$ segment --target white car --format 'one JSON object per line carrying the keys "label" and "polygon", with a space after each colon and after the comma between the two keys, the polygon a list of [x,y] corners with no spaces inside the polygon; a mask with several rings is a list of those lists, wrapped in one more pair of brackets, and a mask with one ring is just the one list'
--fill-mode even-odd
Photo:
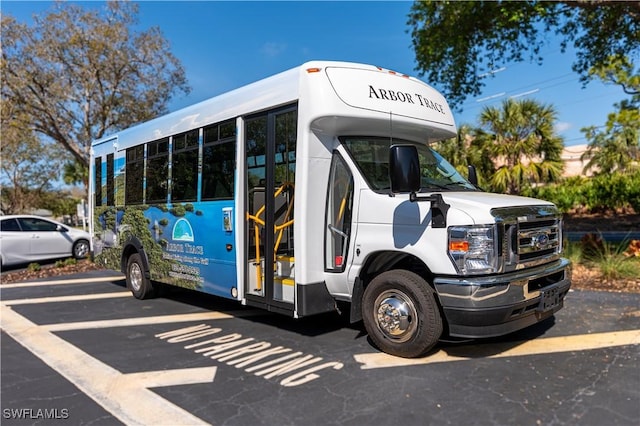
{"label": "white car", "polygon": [[8,265],[24,264],[49,259],[62,258],[71,256],[77,259],[87,257],[90,249],[89,242],[90,237],[88,232],[72,228],[55,221],[36,216],[25,215],[0,216],[0,267]]}

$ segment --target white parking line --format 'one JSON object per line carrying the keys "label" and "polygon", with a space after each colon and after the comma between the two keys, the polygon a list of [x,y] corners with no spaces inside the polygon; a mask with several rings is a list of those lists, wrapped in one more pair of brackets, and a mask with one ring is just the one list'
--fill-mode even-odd
{"label": "white parking line", "polygon": [[[129,425],[172,425],[183,424],[202,425],[207,423],[183,409],[171,403],[146,387],[150,385],[157,386],[182,383],[178,378],[185,373],[185,369],[170,373],[160,372],[150,372],[125,375],[92,357],[78,348],[18,314],[7,306],[0,305],[0,316],[2,320],[2,329],[10,336],[77,387],[123,423]],[[210,368],[205,371],[197,369],[186,375],[184,383],[210,382],[215,375],[215,370]]]}
{"label": "white parking line", "polygon": [[[94,329],[133,326],[153,324],[173,323],[208,320],[228,319],[234,317],[234,315],[213,311],[185,314],[152,316],[147,317],[89,321],[66,323],[45,325],[41,326],[48,331],[65,331],[87,329]],[[238,316],[243,316],[240,312]]]}
{"label": "white parking line", "polygon": [[43,281],[29,281],[25,282],[15,283],[1,284],[0,289],[9,289],[18,288],[33,287],[47,285],[85,284],[90,283],[104,282],[113,281],[119,281],[125,279],[124,275],[120,275],[116,276],[112,276],[88,278],[70,279],[55,280]]}
{"label": "white parking line", "polygon": [[498,358],[580,351],[619,346],[634,345],[640,344],[640,329],[623,331],[544,338],[525,341],[457,346],[453,346],[422,358],[410,359],[397,357],[383,353],[354,354],[354,359],[361,364],[361,369],[369,369],[431,364],[475,359],[480,358]]}
{"label": "white parking line", "polygon": [[6,300],[1,302],[2,305],[10,306],[15,305],[36,304],[51,303],[75,301],[96,300],[102,299],[117,298],[132,297],[132,294],[128,291],[120,292],[102,293],[82,295],[60,296],[38,298],[26,299]]}
{"label": "white parking line", "polygon": [[189,368],[184,369],[164,370],[124,374],[119,381],[118,386],[123,386],[127,387],[136,386],[141,386],[146,388],[163,387],[177,385],[193,384],[213,382],[217,371],[217,366],[211,367]]}

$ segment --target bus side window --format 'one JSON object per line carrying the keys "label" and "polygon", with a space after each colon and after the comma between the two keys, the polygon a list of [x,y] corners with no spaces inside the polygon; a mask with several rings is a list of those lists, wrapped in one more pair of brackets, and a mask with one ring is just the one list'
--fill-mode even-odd
{"label": "bus side window", "polygon": [[168,170],[169,154],[168,150],[169,144],[169,138],[165,138],[147,144],[146,183],[146,195],[145,199],[147,203],[166,203],[168,190]]}
{"label": "bus side window", "polygon": [[235,153],[236,144],[235,131],[235,121],[228,121],[217,125],[208,126],[204,128],[203,135],[202,184],[201,200],[227,199],[231,199],[234,197]]}
{"label": "bus side window", "polygon": [[325,268],[329,271],[340,272],[344,270],[346,264],[347,252],[351,227],[351,218],[354,188],[353,181],[353,176],[341,157],[336,153],[334,153],[330,173],[328,192],[326,213],[325,260]]}
{"label": "bus side window", "polygon": [[107,192],[106,197],[106,201],[108,206],[112,206],[115,204],[114,171],[114,154],[107,154],[106,173],[107,171],[106,182],[106,190]]}
{"label": "bus side window", "polygon": [[171,202],[185,202],[196,201],[197,196],[198,162],[199,158],[198,145],[199,130],[193,130],[179,135],[173,136],[172,178],[171,197]]}
{"label": "bus side window", "polygon": [[94,204],[96,207],[102,205],[102,157],[96,157],[94,160],[94,193],[95,197],[94,200]]}
{"label": "bus side window", "polygon": [[139,145],[126,150],[125,186],[125,205],[137,204],[141,204],[143,201],[144,165],[144,145]]}

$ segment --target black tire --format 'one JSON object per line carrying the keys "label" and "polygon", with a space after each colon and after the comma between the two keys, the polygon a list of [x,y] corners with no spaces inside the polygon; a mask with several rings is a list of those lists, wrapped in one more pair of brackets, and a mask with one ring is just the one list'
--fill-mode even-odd
{"label": "black tire", "polygon": [[146,299],[156,297],[156,290],[151,281],[147,278],[141,258],[139,254],[135,253],[130,256],[127,263],[126,278],[127,287],[137,299]]}
{"label": "black tire", "polygon": [[438,342],[443,330],[443,323],[433,290],[424,279],[412,272],[404,270],[392,270],[383,273],[373,279],[364,291],[363,302],[363,320],[367,333],[374,344],[381,350],[392,355],[408,358],[418,357],[425,354]]}
{"label": "black tire", "polygon": [[85,240],[86,239],[82,239],[77,241],[73,245],[72,250],[72,254],[75,259],[82,259],[88,256],[90,250],[89,241]]}

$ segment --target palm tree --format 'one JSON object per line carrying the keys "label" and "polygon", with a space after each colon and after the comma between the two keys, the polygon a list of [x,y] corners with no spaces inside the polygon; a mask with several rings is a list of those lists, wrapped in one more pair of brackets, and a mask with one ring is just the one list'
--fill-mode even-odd
{"label": "palm tree", "polygon": [[555,134],[554,125],[558,114],[552,106],[542,104],[530,99],[518,100],[508,99],[503,102],[500,108],[494,107],[485,107],[479,118],[481,128],[476,136],[493,159],[497,169],[489,180],[491,188],[496,191],[517,194],[525,187],[531,184],[558,181],[562,174],[563,166],[561,155],[563,144],[562,138]]}
{"label": "palm tree", "polygon": [[468,176],[468,166],[473,165],[476,167],[480,186],[483,186],[487,179],[493,173],[494,167],[488,151],[484,149],[480,139],[476,136],[477,131],[467,124],[462,124],[458,129],[457,137],[438,142],[434,148],[444,157],[464,176]]}

